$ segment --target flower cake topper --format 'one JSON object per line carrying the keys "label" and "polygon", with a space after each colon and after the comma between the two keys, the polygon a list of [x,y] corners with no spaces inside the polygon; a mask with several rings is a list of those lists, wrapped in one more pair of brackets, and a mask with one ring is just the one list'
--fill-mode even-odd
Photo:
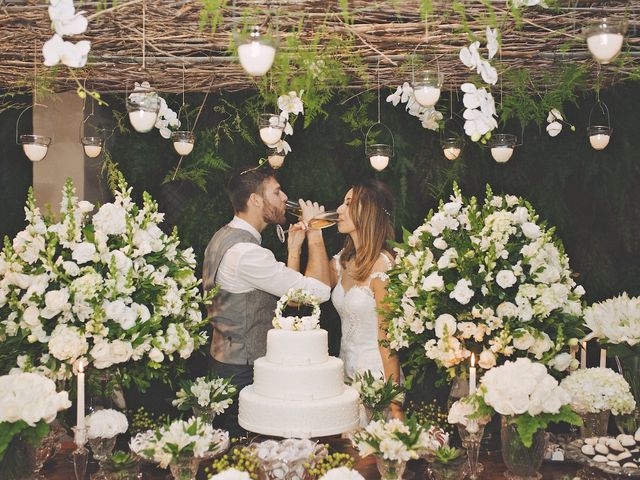
{"label": "flower cake topper", "polygon": [[[319,328],[320,310],[319,301],[316,297],[301,289],[291,289],[283,296],[278,300],[273,321],[274,328],[279,329],[296,331],[313,330]],[[306,305],[312,307],[312,314],[309,316],[304,316],[300,317],[296,316],[283,316],[283,311],[291,300],[299,305]]]}

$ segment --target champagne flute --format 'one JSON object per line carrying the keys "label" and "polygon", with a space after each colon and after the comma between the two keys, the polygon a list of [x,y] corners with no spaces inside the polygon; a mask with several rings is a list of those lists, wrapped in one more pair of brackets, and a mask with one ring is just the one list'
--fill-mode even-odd
{"label": "champagne flute", "polygon": [[[310,219],[307,224],[310,229],[322,229],[327,228],[336,224],[338,220],[338,213],[335,211],[327,211],[319,214]],[[286,239],[285,235],[291,230],[289,229],[285,231],[279,223],[276,227],[276,233],[280,241],[284,243]]]}
{"label": "champagne flute", "polygon": [[299,203],[294,201],[288,200],[287,200],[285,204],[285,211],[290,214],[296,217],[300,218],[302,215],[302,209]]}

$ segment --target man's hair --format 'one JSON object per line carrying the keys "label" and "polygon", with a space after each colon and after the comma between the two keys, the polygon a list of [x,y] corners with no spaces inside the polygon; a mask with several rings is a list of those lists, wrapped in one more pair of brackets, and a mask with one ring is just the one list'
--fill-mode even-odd
{"label": "man's hair", "polygon": [[232,205],[235,213],[246,211],[248,200],[253,192],[261,196],[264,192],[264,183],[269,178],[275,178],[275,174],[272,170],[264,169],[250,169],[234,175],[230,180],[227,186],[227,194]]}

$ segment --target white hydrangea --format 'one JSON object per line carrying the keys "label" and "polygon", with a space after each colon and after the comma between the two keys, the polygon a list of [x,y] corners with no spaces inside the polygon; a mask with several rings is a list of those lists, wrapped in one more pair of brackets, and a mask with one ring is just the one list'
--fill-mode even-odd
{"label": "white hydrangea", "polygon": [[576,370],[562,380],[561,385],[571,395],[571,406],[577,413],[595,413],[610,410],[615,415],[622,415],[631,413],[635,408],[636,404],[627,381],[619,374],[608,368],[590,368]]}
{"label": "white hydrangea", "polygon": [[86,417],[87,438],[92,439],[102,438],[103,439],[112,438],[115,436],[126,432],[128,428],[128,422],[126,416],[121,412],[111,409],[102,409],[94,412]]}

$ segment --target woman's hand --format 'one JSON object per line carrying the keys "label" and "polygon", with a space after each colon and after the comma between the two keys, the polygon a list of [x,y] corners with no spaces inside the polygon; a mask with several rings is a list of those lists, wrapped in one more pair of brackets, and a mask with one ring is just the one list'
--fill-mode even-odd
{"label": "woman's hand", "polygon": [[307,229],[307,225],[301,221],[289,227],[288,238],[288,246],[289,254],[295,254],[300,255],[303,243],[304,243]]}
{"label": "woman's hand", "polygon": [[317,202],[305,201],[300,198],[299,202],[302,212],[301,220],[306,223],[311,219],[316,216],[325,211],[324,206],[320,205]]}

